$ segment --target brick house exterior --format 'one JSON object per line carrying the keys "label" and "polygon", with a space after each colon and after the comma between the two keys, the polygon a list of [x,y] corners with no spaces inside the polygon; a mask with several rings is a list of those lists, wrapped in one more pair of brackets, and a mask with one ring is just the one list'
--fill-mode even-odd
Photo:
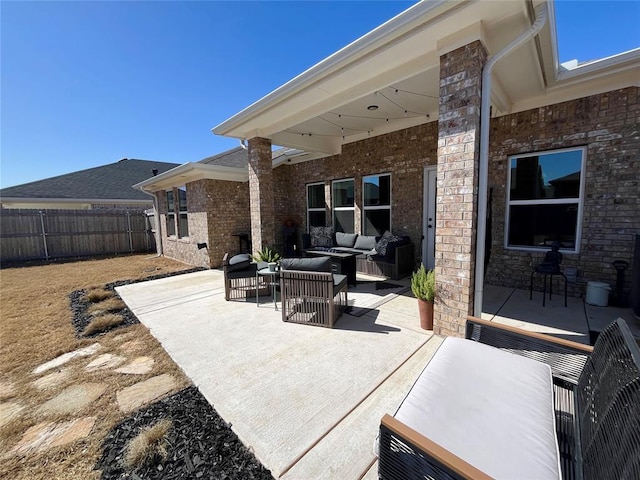
{"label": "brick house exterior", "polygon": [[[365,214],[363,177],[383,174],[390,179],[390,231],[412,238],[416,267],[422,262],[424,245],[432,245],[439,294],[435,306],[434,333],[462,336],[467,315],[479,312],[483,284],[528,288],[531,268],[539,263],[552,241],[562,241],[565,267],[577,267],[577,279],[569,288],[571,295],[583,296],[587,280],[615,283],[614,259],[632,262],[634,235],[640,231],[640,114],[637,79],[640,74],[640,49],[583,65],[559,65],[552,23],[552,2],[537,0],[530,2],[478,2],[457,6],[450,2],[420,2],[213,129],[214,133],[240,139],[247,148],[247,162],[232,182],[246,182],[220,197],[235,199],[234,223],[213,229],[220,207],[213,194],[228,187],[198,181],[230,181],[202,170],[188,183],[190,244],[167,240],[165,254],[191,262],[216,267],[224,251],[237,252],[230,237],[234,229],[250,228],[254,252],[267,245],[282,249],[281,225],[292,219],[300,232],[308,231],[307,188],[309,184],[324,185],[325,224],[333,224],[332,186],[336,180],[353,180],[353,232],[362,234]],[[487,239],[479,237],[485,192],[479,186],[488,179]],[[192,244],[204,241],[220,245],[206,255]],[[424,222],[428,202],[435,202],[435,222]],[[294,152],[290,156],[273,154],[272,145],[282,145]],[[489,142],[482,142],[483,125],[489,125]],[[435,188],[427,185],[427,166],[430,179],[436,169]],[[483,97],[483,78],[490,93]],[[553,228],[539,228],[546,220]]]}

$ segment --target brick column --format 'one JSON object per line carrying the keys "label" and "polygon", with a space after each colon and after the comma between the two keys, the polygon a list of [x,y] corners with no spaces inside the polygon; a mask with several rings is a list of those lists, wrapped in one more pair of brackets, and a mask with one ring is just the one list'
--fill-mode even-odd
{"label": "brick column", "polygon": [[438,131],[437,196],[435,267],[438,292],[434,315],[434,332],[441,335],[464,336],[466,317],[473,312],[475,257],[475,243],[477,219],[477,192],[480,128],[481,82],[482,69],[486,61],[487,52],[479,40],[443,55],[440,59],[440,90]]}
{"label": "brick column", "polygon": [[248,140],[250,209],[251,219],[252,251],[257,252],[266,246],[272,248],[275,244],[275,234],[276,230],[275,219],[274,186],[272,164],[271,141],[265,138],[255,137]]}

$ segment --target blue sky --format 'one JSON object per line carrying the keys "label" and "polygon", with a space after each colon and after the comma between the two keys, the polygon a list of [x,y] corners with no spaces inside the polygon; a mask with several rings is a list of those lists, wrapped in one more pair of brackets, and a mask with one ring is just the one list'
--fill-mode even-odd
{"label": "blue sky", "polygon": [[[23,2],[3,1],[0,8],[1,86],[0,186],[5,187],[109,163],[128,157],[181,163],[195,161],[238,145],[237,140],[214,136],[210,129],[332,53],[409,7],[413,2],[388,1],[230,2],[209,1],[191,2],[135,1]],[[640,46],[640,1],[557,1],[556,6],[558,36],[561,62],[576,58],[582,61],[604,57]]]}

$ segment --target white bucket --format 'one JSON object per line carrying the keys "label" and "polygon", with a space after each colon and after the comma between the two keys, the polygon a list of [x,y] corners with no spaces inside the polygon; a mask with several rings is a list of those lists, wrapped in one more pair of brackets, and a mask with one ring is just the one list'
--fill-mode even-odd
{"label": "white bucket", "polygon": [[608,283],[601,282],[587,282],[586,303],[588,304],[598,306],[607,306],[608,304],[609,292],[611,289]]}

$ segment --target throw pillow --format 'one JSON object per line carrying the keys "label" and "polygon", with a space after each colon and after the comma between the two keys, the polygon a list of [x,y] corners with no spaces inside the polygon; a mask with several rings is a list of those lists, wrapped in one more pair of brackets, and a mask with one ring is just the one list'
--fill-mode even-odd
{"label": "throw pillow", "polygon": [[333,227],[312,227],[310,231],[311,241],[311,247],[333,247]]}
{"label": "throw pillow", "polygon": [[377,254],[382,256],[386,256],[388,244],[402,240],[402,238],[398,236],[394,235],[390,231],[385,231],[383,235],[378,242],[375,247]]}

